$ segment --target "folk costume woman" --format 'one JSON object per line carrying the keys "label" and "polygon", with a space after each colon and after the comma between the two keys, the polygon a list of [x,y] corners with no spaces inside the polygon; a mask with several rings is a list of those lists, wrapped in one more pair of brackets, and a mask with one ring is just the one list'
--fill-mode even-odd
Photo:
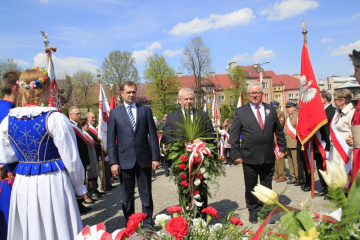
{"label": "folk costume woman", "polygon": [[10,205],[8,235],[9,240],[16,240],[27,239],[31,240],[50,239],[75,239],[82,228],[82,224],[77,204],[76,197],[81,198],[87,191],[84,185],[84,170],[78,154],[75,135],[68,118],[51,107],[41,107],[49,102],[50,92],[50,81],[45,70],[27,69],[21,75],[19,81],[20,91],[23,107],[15,108],[10,111],[9,116],[4,119],[0,126],[0,152],[4,155],[0,159],[0,163],[19,162],[15,170],[16,176],[13,187]]}

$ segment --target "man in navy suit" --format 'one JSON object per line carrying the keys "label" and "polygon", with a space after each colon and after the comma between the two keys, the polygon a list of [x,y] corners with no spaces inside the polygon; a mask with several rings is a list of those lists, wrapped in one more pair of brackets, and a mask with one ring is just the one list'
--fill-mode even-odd
{"label": "man in navy suit", "polygon": [[[260,184],[271,189],[272,187],[272,178],[274,173],[275,159],[274,148],[275,144],[274,137],[275,133],[279,147],[279,158],[283,158],[286,147],[286,142],[282,126],[279,121],[275,107],[268,104],[262,103],[262,99],[263,93],[262,84],[257,82],[251,82],[247,88],[249,103],[241,107],[236,109],[230,133],[230,141],[232,148],[231,152],[232,158],[237,164],[243,164],[243,168],[245,184],[245,194],[246,204],[250,214],[248,219],[252,223],[257,223],[257,214],[261,209],[263,204],[251,193],[258,182],[258,178],[260,175]],[[241,149],[239,138],[242,133],[242,142]]]}
{"label": "man in navy suit", "polygon": [[119,175],[122,193],[122,207],[125,219],[125,226],[135,210],[134,196],[135,186],[135,178],[136,176],[142,207],[142,212],[148,215],[144,221],[144,228],[151,228],[153,225],[153,206],[151,180],[151,175],[152,169],[158,168],[159,164],[160,154],[157,133],[151,109],[148,107],[135,103],[137,88],[135,83],[129,81],[122,84],[120,91],[124,104],[110,111],[107,134],[109,163],[111,167],[111,172],[115,175]]}

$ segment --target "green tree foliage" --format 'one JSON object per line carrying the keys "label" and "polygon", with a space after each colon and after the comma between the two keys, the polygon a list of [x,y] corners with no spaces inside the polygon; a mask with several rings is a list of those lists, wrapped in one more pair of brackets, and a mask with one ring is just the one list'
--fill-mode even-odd
{"label": "green tree foliage", "polygon": [[120,88],[122,83],[128,81],[138,82],[140,80],[139,76],[138,71],[135,66],[135,58],[132,57],[131,52],[126,51],[122,52],[118,50],[113,50],[115,51],[110,52],[108,57],[104,61],[101,68],[102,70],[102,78],[105,83],[113,83]]}
{"label": "green tree foliage", "polygon": [[[12,70],[16,70],[23,71],[23,68],[19,65],[16,63],[14,59],[0,59],[0,79],[2,79],[2,78],[6,72]],[[2,98],[2,93],[0,90],[0,98]]]}
{"label": "green tree foliage", "polygon": [[152,108],[155,116],[161,119],[164,113],[169,113],[175,110],[176,105],[174,100],[176,96],[179,89],[179,82],[175,76],[175,72],[173,68],[169,66],[164,57],[157,54],[155,54],[148,57],[145,66],[144,74],[143,78],[147,81],[147,94],[152,103]]}
{"label": "green tree foliage", "polygon": [[230,108],[229,105],[225,104],[221,107],[220,112],[221,117],[220,121],[221,119],[221,125],[224,121],[224,120],[228,118],[231,122],[233,117],[233,112]]}
{"label": "green tree foliage", "polygon": [[94,74],[89,71],[79,70],[79,71],[75,73],[72,77],[73,90],[72,93],[74,98],[76,102],[75,104],[80,107],[81,106],[86,106],[86,107],[89,112],[90,108],[90,104],[93,99],[98,97],[97,96],[96,79]]}
{"label": "green tree foliage", "polygon": [[236,109],[240,93],[242,93],[243,101],[244,104],[247,104],[248,102],[246,86],[246,81],[247,81],[246,77],[246,73],[244,69],[240,66],[235,66],[237,67],[232,68],[230,74],[227,76],[231,79],[235,86],[234,87],[224,91],[226,97],[225,98],[225,103],[229,105],[231,110],[230,115],[231,113],[231,119],[234,114],[234,110]]}
{"label": "green tree foliage", "polygon": [[187,70],[190,75],[194,76],[195,84],[195,90],[197,98],[196,104],[197,108],[201,107],[204,94],[202,90],[202,86],[201,81],[204,76],[204,74],[210,72],[212,68],[212,63],[211,50],[205,44],[201,37],[195,37],[190,39],[190,40],[185,47],[184,51],[184,55],[181,61],[182,66]]}

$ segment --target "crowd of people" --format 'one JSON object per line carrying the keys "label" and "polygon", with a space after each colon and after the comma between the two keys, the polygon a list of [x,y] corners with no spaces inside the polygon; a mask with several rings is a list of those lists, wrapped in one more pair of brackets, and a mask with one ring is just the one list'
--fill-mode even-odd
{"label": "crowd of people", "polygon": [[[50,94],[50,80],[45,70],[39,68],[26,70],[21,73],[17,71],[9,71],[3,77],[1,83],[3,98],[0,102],[0,182],[0,239],[75,239],[82,228],[80,213],[88,212],[91,208],[87,207],[108,191],[114,187],[111,183],[115,175],[119,178],[122,197],[122,208],[126,224],[135,210],[134,198],[136,181],[143,211],[146,215],[143,226],[150,229],[154,226],[153,215],[152,185],[151,180],[162,158],[167,177],[171,161],[162,150],[164,145],[175,142],[182,137],[175,133],[186,116],[185,111],[193,113],[195,94],[191,88],[184,88],[179,91],[178,100],[181,109],[169,114],[165,114],[161,122],[154,121],[151,108],[136,103],[137,85],[130,81],[122,84],[120,91],[123,101],[122,105],[110,111],[107,136],[108,149],[103,149],[96,127],[96,115],[92,112],[86,112],[83,119],[81,110],[77,105],[70,108],[68,117],[48,105]],[[297,137],[297,103],[287,101],[285,114],[278,109],[280,103],[273,101],[269,104],[263,102],[263,85],[254,81],[247,86],[248,104],[236,109],[233,119],[225,119],[221,126],[213,126],[207,113],[198,110],[200,118],[206,120],[206,134],[208,138],[214,137],[214,131],[219,133],[219,158],[225,165],[242,164],[244,173],[246,205],[249,211],[249,221],[256,224],[262,204],[251,192],[260,180],[261,185],[272,188],[273,180],[277,183],[286,182],[300,187],[304,191],[310,191],[311,176],[308,171],[307,157]],[[318,130],[318,138],[322,145],[314,143],[314,157],[318,170],[323,170],[325,159],[345,163],[350,179],[348,187],[355,178],[360,166],[360,101],[355,108],[351,101],[352,95],[348,89],[334,90],[333,96],[327,91],[320,91],[321,100],[329,122]],[[353,62],[356,80],[360,83],[360,53],[354,50],[350,56]],[[327,185],[319,174],[321,190],[317,195],[326,197]],[[285,155],[289,165],[289,175],[286,176]],[[204,195],[204,208],[207,204],[207,193],[199,193]],[[201,139],[195,139],[193,143],[202,143]],[[217,144],[211,139],[207,139],[208,143]],[[15,107],[20,99],[21,107]],[[335,106],[331,105],[332,97]]]}

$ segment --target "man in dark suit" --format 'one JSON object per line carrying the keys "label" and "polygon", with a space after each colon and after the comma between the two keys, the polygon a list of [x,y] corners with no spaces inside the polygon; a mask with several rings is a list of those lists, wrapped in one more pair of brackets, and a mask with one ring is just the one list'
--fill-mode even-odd
{"label": "man in dark suit", "polygon": [[[274,132],[276,135],[279,148],[279,157],[283,158],[286,147],[286,142],[282,126],[279,121],[276,110],[272,105],[262,103],[263,90],[261,83],[253,82],[248,85],[247,90],[249,103],[241,107],[236,109],[230,133],[230,141],[232,148],[231,154],[236,163],[243,164],[244,177],[245,183],[245,194],[246,204],[249,211],[249,221],[252,223],[257,223],[257,213],[260,211],[263,204],[251,193],[258,182],[258,178],[260,175],[260,184],[268,188],[272,189],[272,179],[274,172],[275,160],[274,145]],[[242,142],[241,149],[239,138],[242,133]]]}
{"label": "man in dark suit", "polygon": [[151,228],[153,225],[153,203],[152,196],[151,175],[152,169],[156,169],[159,165],[160,154],[157,133],[151,109],[148,107],[135,103],[137,88],[135,83],[128,81],[121,85],[120,91],[124,104],[110,111],[107,134],[109,163],[111,167],[111,172],[115,175],[119,175],[122,193],[122,207],[125,219],[125,226],[135,209],[134,197],[135,185],[135,178],[136,176],[142,206],[142,210],[147,216],[144,222],[144,228]]}
{"label": "man in dark suit", "polygon": [[[183,88],[179,90],[178,101],[181,106],[181,108],[168,115],[165,122],[165,126],[163,130],[163,134],[161,140],[162,144],[175,143],[178,138],[182,140],[181,136],[176,135],[175,131],[178,130],[178,126],[175,125],[175,122],[182,123],[182,119],[181,114],[185,116],[185,109],[193,109],[195,96],[194,91],[190,88]],[[206,137],[214,138],[214,128],[209,117],[206,113],[201,110],[198,110],[201,115],[201,119],[205,119],[207,132]],[[200,197],[203,202],[202,208],[207,207],[207,193],[200,193]],[[203,141],[199,139],[195,139],[193,143],[199,143]],[[212,142],[214,140],[208,140],[208,142]]]}
{"label": "man in dark suit", "polygon": [[[320,94],[321,96],[321,100],[325,110],[328,121],[328,123],[323,126],[319,129],[321,136],[321,140],[325,142],[325,149],[326,155],[328,155],[330,151],[330,123],[335,113],[336,108],[331,105],[332,94],[327,91],[321,91]],[[318,195],[318,196],[322,196],[326,197],[327,191],[327,186],[322,176],[319,172],[319,170],[325,171],[324,170],[324,166],[323,168],[326,159],[323,159],[323,157],[314,140],[314,158],[316,162],[317,169],[320,182],[321,186],[321,190]],[[306,181],[305,186],[301,187],[303,191],[310,191],[311,189],[311,177],[307,183]]]}

